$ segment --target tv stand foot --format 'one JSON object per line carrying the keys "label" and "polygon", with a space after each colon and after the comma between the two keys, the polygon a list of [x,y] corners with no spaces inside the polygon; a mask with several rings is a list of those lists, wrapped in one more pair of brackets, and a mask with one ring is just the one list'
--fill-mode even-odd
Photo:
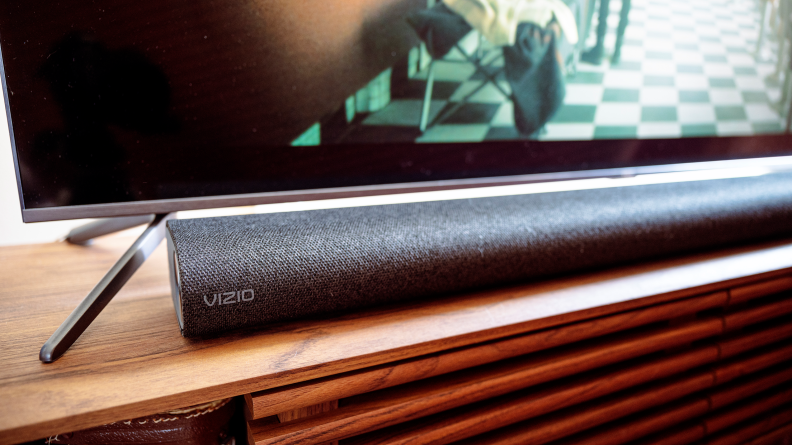
{"label": "tv stand foot", "polygon": [[101,219],[72,229],[64,240],[72,244],[85,245],[90,243],[93,239],[140,225],[152,223],[156,215],[138,215],[134,216],[118,217]]}
{"label": "tv stand foot", "polygon": [[49,363],[58,359],[79,337],[135,272],[158,246],[165,236],[165,223],[170,218],[170,214],[160,214],[153,217],[147,228],[86,297],[58,328],[41,348],[39,357],[42,362]]}

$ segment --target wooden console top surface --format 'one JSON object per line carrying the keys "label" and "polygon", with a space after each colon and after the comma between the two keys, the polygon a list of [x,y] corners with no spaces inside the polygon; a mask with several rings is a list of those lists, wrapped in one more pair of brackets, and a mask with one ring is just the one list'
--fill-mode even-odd
{"label": "wooden console top surface", "polygon": [[134,240],[130,235],[117,235],[98,240],[90,248],[58,243],[0,248],[0,444],[16,443],[230,396],[234,396],[465,345],[757,281],[787,275],[792,271],[792,239],[669,259],[518,286],[360,312],[342,317],[291,323],[200,341],[181,338],[170,295],[164,243],[150,258],[71,349],[57,362],[43,365],[37,358],[42,344]]}

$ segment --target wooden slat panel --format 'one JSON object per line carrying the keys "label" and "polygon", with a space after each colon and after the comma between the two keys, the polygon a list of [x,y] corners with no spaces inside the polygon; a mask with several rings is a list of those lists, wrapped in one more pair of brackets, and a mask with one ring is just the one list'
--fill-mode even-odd
{"label": "wooden slat panel", "polygon": [[792,343],[782,342],[779,346],[767,351],[763,350],[744,358],[740,356],[740,360],[733,360],[719,365],[712,370],[717,383],[724,383],[732,380],[744,375],[753,373],[757,371],[792,358]]}
{"label": "wooden slat panel", "polygon": [[[463,372],[449,381],[430,379],[399,387],[349,399],[347,405],[331,414],[318,416],[304,421],[275,426],[257,426],[254,421],[252,426],[257,443],[277,443],[284,440],[333,440],[345,438],[474,402],[582,371],[581,364],[598,362],[602,365],[606,356],[609,364],[624,360],[625,355],[614,353],[632,343],[630,350],[635,347],[635,338],[626,340],[614,340],[623,346],[594,344],[583,351],[562,352],[560,357],[553,354],[546,358],[539,358],[545,363],[519,362],[502,369],[497,367],[471,373]],[[662,329],[663,335],[675,335],[683,340],[674,344],[670,337],[662,341],[667,348],[719,333],[725,323],[716,328],[710,319],[676,327]],[[746,315],[741,317],[740,312],[726,315],[742,325],[747,324],[744,320],[755,322],[775,317],[792,307],[786,300],[772,302],[758,307],[745,309]],[[641,338],[639,348],[643,354],[664,348],[658,348],[659,336],[652,340]],[[724,383],[747,370],[733,365],[717,376]],[[698,334],[682,334],[682,330],[696,327]],[[763,356],[752,360],[775,360],[776,355],[768,359]],[[756,343],[747,342],[743,346],[756,347]],[[432,426],[433,431],[438,431],[437,426]],[[787,354],[785,350],[776,354]],[[703,323],[709,326],[703,330]],[[764,366],[761,362],[754,366]],[[634,351],[630,357],[636,357]],[[430,434],[426,431],[420,434]]]}
{"label": "wooden slat panel", "polygon": [[[618,397],[607,401],[538,419],[482,437],[477,437],[473,442],[484,445],[497,445],[529,443],[534,444],[543,444],[625,416],[641,410],[667,402],[702,389],[706,382],[703,374],[676,380],[670,383],[656,386],[650,389]],[[727,412],[706,418],[703,423],[708,434],[725,428],[747,418],[792,400],[792,390],[785,385],[784,389],[775,394],[750,403],[741,405]]]}
{"label": "wooden slat panel", "polygon": [[[723,304],[725,296],[722,292],[695,298],[544,331],[520,337],[464,349],[448,353],[435,355],[351,373],[255,394],[252,401],[254,418],[259,418],[315,403],[363,393],[491,362],[498,360],[579,340],[587,335],[595,336],[660,320],[692,313]],[[727,326],[738,327],[763,319],[771,315],[778,315],[792,311],[792,298],[745,311],[727,315]]]}
{"label": "wooden slat panel", "polygon": [[700,311],[725,305],[728,297],[725,291],[582,322],[550,329],[522,336],[399,362],[266,391],[259,392],[252,395],[253,418],[261,418],[288,410],[336,399],[343,398],[489,363],[578,341],[640,326],[659,321],[694,314]]}
{"label": "wooden slat panel", "polygon": [[744,425],[736,428],[731,428],[723,432],[716,437],[708,438],[707,445],[738,445],[781,427],[792,421],[792,407],[788,407],[778,412],[772,410],[762,413],[754,419],[748,425]]}
{"label": "wooden slat panel", "polygon": [[547,416],[496,432],[477,437],[469,442],[492,445],[519,444],[544,444],[631,414],[638,411],[667,403],[706,388],[713,384],[712,376],[707,373],[698,373],[691,376],[676,379],[669,383],[664,383],[617,397],[560,413]]}
{"label": "wooden slat panel", "polygon": [[333,410],[338,408],[338,401],[323,402],[319,404],[283,412],[276,414],[280,422],[287,422],[289,421],[307,417],[321,413]]}
{"label": "wooden slat panel", "polygon": [[246,421],[252,420],[253,418],[252,398],[250,394],[245,394],[241,397],[243,397],[243,414]]}
{"label": "wooden slat panel", "polygon": [[[244,445],[255,445],[255,439],[253,435],[253,431],[248,420],[245,423],[246,428],[247,442],[248,443]],[[269,417],[257,420],[261,424],[275,424],[279,423],[279,419],[274,415]]]}
{"label": "wooden slat panel", "polygon": [[[665,375],[671,375],[702,364],[715,362],[719,357],[705,355],[707,346],[662,358],[624,370],[615,371],[605,376],[599,377],[561,388],[552,387],[506,401],[499,400],[458,413],[410,425],[402,425],[350,440],[355,444],[389,444],[426,443],[441,444],[463,439],[558,409],[580,403],[593,398],[645,382],[655,380]],[[792,346],[781,343],[769,351],[740,358],[702,373],[712,379],[712,384],[725,383],[726,378],[738,376],[733,373],[724,373],[720,381],[715,380],[720,367],[734,368],[734,363],[743,364],[745,371],[762,369],[789,359]],[[611,391],[597,391],[608,385]]]}
{"label": "wooden slat panel", "polygon": [[[754,376],[750,380],[709,391],[708,394],[697,396],[690,400],[685,400],[655,411],[649,412],[625,422],[620,422],[592,431],[585,431],[573,439],[562,441],[557,445],[616,445],[637,439],[701,416],[708,412],[745,399],[771,388],[778,386],[792,379],[792,365],[783,369]],[[689,443],[697,438],[686,441],[677,438],[675,443]]]}
{"label": "wooden slat panel", "polygon": [[785,276],[774,279],[737,287],[735,287],[729,290],[730,298],[729,304],[741,303],[752,299],[792,289],[792,276]]}
{"label": "wooden slat panel", "polygon": [[685,425],[680,427],[675,427],[674,430],[659,437],[654,437],[647,441],[640,441],[632,445],[682,445],[690,443],[703,438],[707,435],[703,425],[699,423],[689,425]]}
{"label": "wooden slat panel", "polygon": [[755,348],[772,343],[777,340],[792,337],[792,323],[779,324],[771,325],[751,335],[740,335],[731,337],[718,342],[721,350],[721,358],[728,358]]}
{"label": "wooden slat panel", "polygon": [[[710,346],[653,360],[621,370],[558,385],[554,385],[525,394],[498,399],[474,407],[462,413],[454,413],[418,427],[401,429],[396,426],[384,434],[373,434],[371,438],[362,437],[359,441],[351,440],[355,444],[396,444],[419,443],[445,444],[477,435],[527,419],[532,418],[616,392],[628,388],[683,372],[715,360],[717,356],[714,346]],[[702,373],[703,379],[713,379],[710,375]]]}
{"label": "wooden slat panel", "polygon": [[[682,402],[674,403],[662,409],[653,411],[648,415],[627,422],[610,425],[606,428],[600,428],[595,431],[585,431],[570,439],[553,442],[553,445],[613,445],[622,444],[661,430],[675,426],[691,419],[699,417],[709,412],[709,404],[706,398],[699,396],[691,398],[687,398]],[[704,437],[705,433],[702,426],[697,424],[697,428],[685,428],[692,430],[685,433],[686,440],[694,440]],[[682,437],[676,437],[674,441],[680,441]]]}
{"label": "wooden slat panel", "polygon": [[703,422],[707,431],[708,435],[715,433],[750,418],[792,401],[792,386],[787,385],[782,389],[780,388],[770,394],[747,403],[742,403],[735,407],[706,417]]}
{"label": "wooden slat panel", "polygon": [[[639,442],[635,445],[683,445],[691,443],[702,438],[708,434],[711,434],[716,431],[708,430],[706,423],[706,417],[693,424],[684,426],[679,431],[675,431],[655,437],[648,438]],[[745,409],[746,404],[742,404],[731,410],[723,410],[719,413],[714,414],[714,416],[724,416],[720,423],[721,427],[728,427],[730,421],[735,422],[739,422],[739,417],[729,413],[735,411],[747,418],[760,413],[760,411],[756,411],[751,414],[751,410],[756,409],[756,407]],[[780,388],[788,392],[789,384],[785,384]],[[724,392],[731,391],[734,387],[724,388]],[[716,392],[712,392],[710,396],[717,399]],[[754,383],[750,381],[743,384],[749,386]],[[762,398],[760,402],[766,399]]]}
{"label": "wooden slat panel", "polygon": [[[479,370],[466,370],[447,376],[441,376],[367,394],[348,399],[344,406],[335,411],[314,416],[303,421],[275,426],[259,427],[255,421],[251,422],[257,444],[274,443],[302,440],[335,440],[424,416],[538,384],[678,345],[719,334],[723,326],[719,316],[680,326],[652,330],[644,334],[587,343],[580,346],[542,353]],[[712,347],[710,362],[717,358],[717,348]]]}
{"label": "wooden slat panel", "polygon": [[[719,409],[764,391],[768,389],[782,384],[788,381],[792,380],[792,366],[787,368],[756,377],[747,382],[741,382],[736,385],[732,385],[712,392],[707,396],[710,402],[711,410]],[[792,359],[792,356],[788,355],[786,359]]]}
{"label": "wooden slat panel", "polygon": [[724,315],[724,323],[727,331],[736,329],[760,322],[766,320],[783,315],[788,314],[792,312],[792,297],[777,301],[735,312]]}
{"label": "wooden slat panel", "polygon": [[[330,411],[338,408],[338,401],[325,402],[315,405],[284,412],[277,415],[279,422],[286,422],[315,415],[324,412]],[[338,440],[334,441],[330,441],[324,442],[318,445],[338,445]]]}
{"label": "wooden slat panel", "polygon": [[[253,394],[253,406],[254,418],[269,416],[283,411],[364,393],[483,364],[584,339],[638,326],[660,320],[687,315],[709,308],[723,305],[726,295],[720,292],[699,297],[557,328],[489,344],[471,347],[452,352],[433,355],[289,386]],[[792,299],[725,316],[728,329],[734,329],[766,319],[769,312],[777,315],[792,312]],[[742,301],[770,294],[789,284],[792,288],[792,277],[785,277],[779,280],[759,283],[747,291],[737,291]]]}
{"label": "wooden slat panel", "polygon": [[792,439],[792,422],[777,429],[745,443],[745,445],[781,445],[782,441]]}

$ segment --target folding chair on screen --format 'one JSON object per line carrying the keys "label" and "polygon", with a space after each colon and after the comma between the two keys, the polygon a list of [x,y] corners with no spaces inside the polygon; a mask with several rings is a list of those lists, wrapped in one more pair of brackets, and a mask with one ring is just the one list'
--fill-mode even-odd
{"label": "folding chair on screen", "polygon": [[[427,51],[431,59],[428,68],[425,92],[421,111],[419,127],[421,132],[425,132],[427,128],[442,122],[466,104],[471,98],[488,85],[492,85],[507,100],[512,100],[512,92],[499,83],[504,72],[502,47],[495,47],[491,45],[458,15],[441,3],[430,9],[421,11],[411,16],[408,20],[426,45]],[[430,122],[429,120],[435,76],[436,63],[441,60],[448,62],[470,63],[483,81],[474,89],[455,101]],[[566,74],[572,75],[576,72],[581,46],[568,44],[562,37],[559,43],[559,49],[564,58]],[[588,0],[563,0],[574,13],[578,25],[583,23],[585,11],[581,5]],[[477,33],[477,43],[472,51],[462,44],[471,31]],[[452,50],[461,56],[461,60],[449,60],[444,58]]]}

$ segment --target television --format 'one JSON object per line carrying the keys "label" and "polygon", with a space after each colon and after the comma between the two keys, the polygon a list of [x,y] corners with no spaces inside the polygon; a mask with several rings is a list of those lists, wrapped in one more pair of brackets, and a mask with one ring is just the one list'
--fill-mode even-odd
{"label": "television", "polygon": [[[603,175],[674,170],[676,164],[781,156],[792,154],[786,130],[788,68],[780,55],[783,27],[778,15],[760,11],[754,2],[626,2],[628,15],[616,3],[606,12],[588,0],[565,0],[542,30],[552,29],[551,61],[516,74],[521,40],[506,43],[467,23],[462,31],[435,25],[433,42],[426,41],[427,11],[456,14],[477,1],[374,0],[309,2],[278,0],[235,2],[157,0],[79,2],[75,1],[10,0],[0,3],[0,49],[2,53],[3,83],[23,215],[26,222],[173,212],[181,210],[477,186]],[[597,25],[602,14],[621,26],[611,29]],[[525,128],[526,116],[538,109],[545,113]],[[436,48],[441,37],[453,39],[442,52]],[[527,88],[533,95],[521,104],[518,95]],[[482,4],[521,4],[507,1],[482,0]],[[555,4],[546,0],[524,0],[529,4]],[[597,46],[605,51],[592,61]]]}
{"label": "television", "polygon": [[[164,214],[185,210],[563,180],[757,165],[789,167],[791,151],[786,19],[770,2],[708,0],[698,2],[654,0],[616,2],[584,0],[339,0],[324,1],[110,0],[82,1],[7,0],[0,3],[0,41],[2,82],[24,222],[158,214],[150,230],[164,225]],[[80,334],[143,260],[132,252],[120,260],[135,267],[116,266],[42,349],[42,361],[54,361]],[[161,231],[131,247],[148,252],[162,240]]]}

